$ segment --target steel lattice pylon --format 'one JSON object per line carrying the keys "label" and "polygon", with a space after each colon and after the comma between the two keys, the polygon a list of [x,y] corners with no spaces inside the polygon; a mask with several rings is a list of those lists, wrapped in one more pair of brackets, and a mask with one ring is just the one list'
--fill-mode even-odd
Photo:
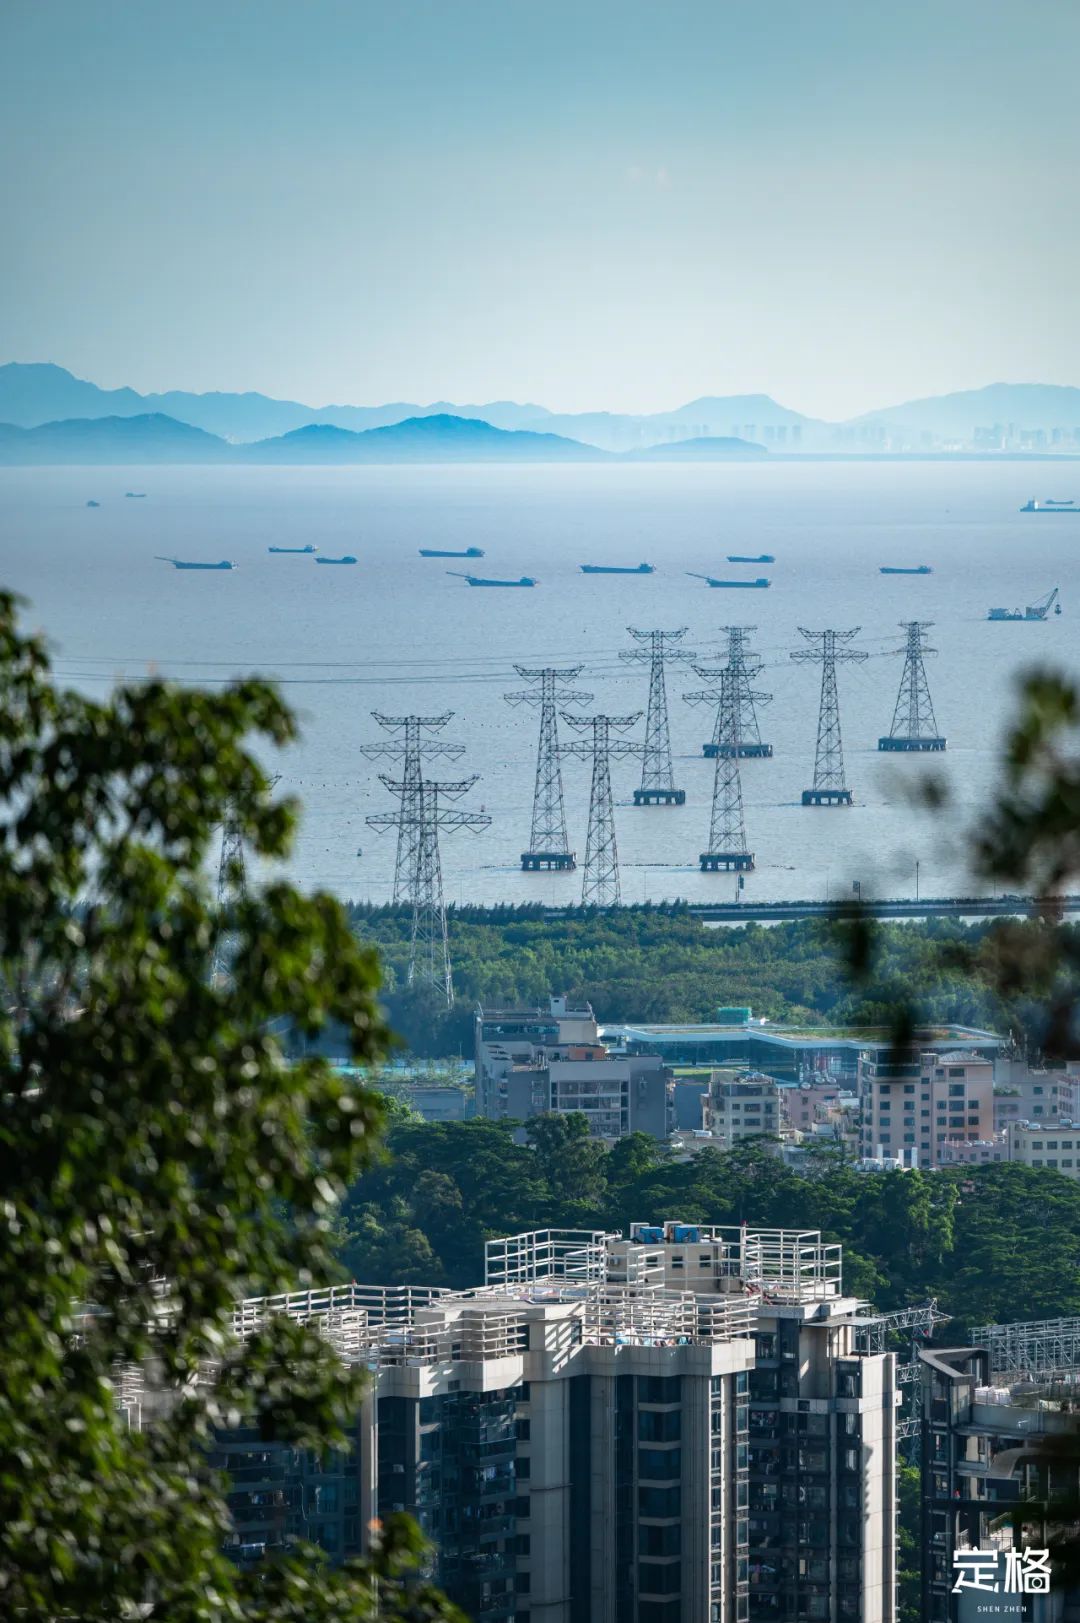
{"label": "steel lattice pylon", "polygon": [[[372,715],[378,724],[396,737],[375,744],[361,746],[359,753],[368,759],[397,758],[402,759],[403,802],[419,794],[422,772],[422,757],[458,758],[463,754],[465,746],[436,739],[432,735],[442,729],[452,717],[453,711],[434,716],[412,715],[393,717],[372,711]],[[421,824],[419,817],[410,815],[399,823],[392,899],[396,906],[412,897],[415,886]]]}
{"label": "steel lattice pylon", "polygon": [[641,787],[634,791],[634,805],[685,804],[685,791],[674,786],[674,780],[665,679],[665,662],[672,660],[693,660],[693,652],[674,647],[686,633],[686,628],[668,632],[660,630],[642,631],[628,626],[629,634],[645,647],[621,652],[620,659],[633,663],[647,663],[650,668],[649,691]]}
{"label": "steel lattice pylon", "polygon": [[[247,893],[246,862],[238,807],[234,801],[228,801],[221,824],[222,832],[216,887],[218,926],[211,963],[211,984],[229,981],[235,946],[234,934],[228,927],[231,918],[235,923],[235,916]],[[267,782],[266,788],[271,791],[280,780],[280,774],[274,774]]]}
{"label": "steel lattice pylon", "polygon": [[815,647],[792,652],[791,659],[798,662],[816,662],[823,666],[813,788],[802,792],[802,805],[851,805],[852,793],[846,785],[835,665],[839,662],[862,662],[868,658],[867,652],[846,646],[858,633],[859,627],[841,633],[831,629],[814,633],[800,626],[800,634]]}
{"label": "steel lattice pylon", "polygon": [[991,1375],[998,1378],[1046,1380],[1075,1375],[1080,1369],[1080,1317],[1038,1321],[1023,1321],[1007,1324],[994,1324],[973,1328],[970,1333],[970,1345],[988,1350]]}
{"label": "steel lattice pylon", "polygon": [[719,682],[719,705],[713,794],[707,850],[700,853],[699,861],[702,871],[751,871],[754,867],[754,856],[747,846],[739,757],[741,706],[736,674],[728,667],[718,670],[695,666],[695,671],[706,680]]}
{"label": "steel lattice pylon", "polygon": [[557,726],[557,707],[561,704],[588,704],[593,694],[564,686],[580,673],[582,666],[531,668],[515,665],[515,671],[525,681],[538,683],[540,687],[503,694],[506,701],[514,706],[522,704],[540,706],[540,729],[529,849],[521,854],[521,866],[524,871],[556,870],[569,871],[576,867],[575,854],[570,850],[567,833]]}
{"label": "steel lattice pylon", "polygon": [[[731,672],[738,711],[738,739],[737,752],[740,757],[770,757],[773,753],[773,745],[761,741],[756,706],[770,703],[773,695],[751,689],[751,682],[763,667],[759,659],[750,652],[746,635],[756,627],[727,626],[721,628],[728,635],[728,660],[725,669]],[[716,714],[712,740],[701,747],[705,758],[714,758],[720,749],[733,747],[721,744],[722,711],[719,685],[682,695],[688,703],[716,705]]]}
{"label": "steel lattice pylon", "polygon": [[601,715],[582,717],[563,712],[562,720],[577,731],[590,733],[592,737],[560,746],[561,754],[592,759],[592,775],[588,830],[582,892],[582,905],[615,906],[621,900],[610,774],[610,758],[642,754],[645,746],[622,738],[612,738],[612,732],[621,733],[638,722],[641,712],[626,716]]}
{"label": "steel lattice pylon", "polygon": [[491,818],[483,813],[472,813],[439,805],[440,800],[456,801],[471,789],[477,780],[476,776],[454,782],[439,782],[422,779],[415,785],[380,774],[380,781],[400,799],[399,811],[367,817],[368,825],[380,830],[407,825],[407,837],[416,854],[410,899],[412,911],[407,984],[429,984],[443,992],[448,1008],[453,1006],[454,997],[439,844],[439,828],[467,828],[474,831],[490,826]]}
{"label": "steel lattice pylon", "polygon": [[222,823],[222,834],[216,888],[218,927],[211,964],[211,983],[216,984],[229,980],[232,957],[232,937],[227,924],[246,896],[246,864],[238,814],[235,803],[229,802]]}
{"label": "steel lattice pylon", "polygon": [[905,647],[897,652],[905,653],[905,661],[889,736],[879,739],[879,751],[904,752],[945,751],[946,737],[939,735],[923,661],[926,656],[935,654],[936,650],[926,645],[925,634],[933,622],[899,622],[906,633]]}

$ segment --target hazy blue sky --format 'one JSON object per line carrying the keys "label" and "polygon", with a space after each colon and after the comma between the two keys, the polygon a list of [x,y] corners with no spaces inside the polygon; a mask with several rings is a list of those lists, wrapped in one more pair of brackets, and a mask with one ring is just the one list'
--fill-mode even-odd
{"label": "hazy blue sky", "polygon": [[1077,161],[1080,6],[1072,0],[573,0],[2,0],[0,7],[0,359],[52,359],[107,386],[258,389],[315,403],[513,397],[564,409],[659,409],[704,394],[763,390],[804,411],[837,417],[907,397],[1001,380],[1080,383]]}

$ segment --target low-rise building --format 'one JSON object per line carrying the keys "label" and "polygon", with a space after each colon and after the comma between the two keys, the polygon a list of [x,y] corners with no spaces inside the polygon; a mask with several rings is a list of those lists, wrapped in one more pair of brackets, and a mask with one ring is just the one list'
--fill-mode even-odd
{"label": "low-rise building", "polygon": [[817,1126],[828,1121],[831,1113],[838,1107],[842,1091],[840,1082],[832,1077],[825,1076],[792,1084],[785,1084],[780,1091],[781,1111],[792,1129],[809,1134]]}
{"label": "low-rise building", "polygon": [[859,1149],[864,1159],[898,1159],[931,1169],[941,1165],[948,1144],[993,1140],[993,1064],[990,1058],[970,1050],[911,1049],[899,1054],[892,1052],[864,1056],[860,1069],[862,1112]]}
{"label": "low-rise building", "polygon": [[780,1104],[778,1084],[766,1075],[713,1071],[708,1093],[703,1102],[703,1126],[711,1132],[714,1146],[727,1150],[750,1137],[780,1138]]}
{"label": "low-rise building", "polygon": [[1080,1120],[1080,1076],[1064,1071],[1032,1070],[1025,1064],[1014,1059],[995,1062],[994,1112],[995,1130],[1001,1132],[1011,1123],[1018,1121],[1051,1122]]}
{"label": "low-rise building", "polygon": [[1041,1124],[1029,1122],[1010,1123],[1006,1131],[1007,1160],[1032,1167],[1052,1169],[1072,1178],[1080,1177],[1080,1123]]}
{"label": "low-rise building", "polygon": [[591,1005],[570,1003],[566,998],[551,998],[547,1009],[478,1010],[475,1022],[475,1079],[478,1114],[491,1119],[523,1123],[538,1114],[580,1112],[586,1114],[593,1136],[612,1140],[638,1130],[665,1140],[672,1129],[672,1076],[658,1055],[612,1053],[600,1039]]}

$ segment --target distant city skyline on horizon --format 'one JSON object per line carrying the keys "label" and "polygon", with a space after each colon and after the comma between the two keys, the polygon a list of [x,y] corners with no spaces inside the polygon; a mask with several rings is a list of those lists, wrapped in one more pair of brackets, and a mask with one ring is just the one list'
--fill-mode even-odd
{"label": "distant city skyline on horizon", "polygon": [[369,0],[265,0],[256,8],[198,0],[135,7],[126,0],[55,0],[47,7],[13,4],[0,21],[0,190],[13,244],[0,269],[0,353],[29,361],[47,356],[105,387],[255,391],[312,404],[397,400],[534,401],[556,412],[659,412],[704,395],[766,394],[811,416],[841,422],[883,405],[1016,379],[1066,385],[1080,379],[1080,332],[1071,270],[1080,230],[1065,210],[1078,124],[1073,83],[1080,11],[1037,0],[1021,11],[999,2],[915,0],[888,14],[857,0],[778,0],[763,13],[679,0],[668,12],[607,0],[523,10],[494,0],[410,1],[390,11]]}

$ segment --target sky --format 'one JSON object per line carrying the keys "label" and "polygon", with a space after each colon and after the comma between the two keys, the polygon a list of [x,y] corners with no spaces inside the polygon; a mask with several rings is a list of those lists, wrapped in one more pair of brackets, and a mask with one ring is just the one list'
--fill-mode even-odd
{"label": "sky", "polygon": [[257,390],[310,403],[522,399],[560,410],[660,411],[705,394],[764,392],[808,414],[837,419],[909,398],[1002,380],[1080,384],[1076,182],[1080,5],[1070,0],[575,0],[3,0],[0,20],[0,360],[52,360],[106,387]]}

